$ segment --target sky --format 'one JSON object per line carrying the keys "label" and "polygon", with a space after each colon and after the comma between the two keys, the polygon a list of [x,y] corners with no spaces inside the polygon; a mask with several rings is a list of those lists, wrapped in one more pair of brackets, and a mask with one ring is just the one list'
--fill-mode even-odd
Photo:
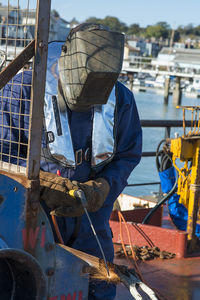
{"label": "sky", "polygon": [[141,27],[145,27],[148,25],[153,25],[160,21],[166,21],[173,29],[181,25],[187,25],[191,23],[195,26],[200,25],[200,0],[100,0],[52,0],[52,9],[56,9],[59,13],[61,17],[68,21],[75,17],[80,22],[92,16],[99,18],[103,18],[109,15],[116,17],[122,22],[126,23],[128,26],[134,23],[138,23]]}
{"label": "sky", "polygon": [[[135,23],[139,24],[142,28],[148,25],[153,25],[161,21],[167,22],[174,29],[181,25],[185,26],[192,23],[195,26],[200,25],[200,0],[100,0],[51,0],[51,8],[57,10],[61,17],[67,21],[69,21],[75,18],[80,22],[84,21],[90,17],[95,17],[103,19],[107,16],[117,17],[120,21],[125,23],[129,26]],[[15,5],[19,2],[21,7],[26,6],[30,1],[30,6],[34,4],[36,0],[0,0],[3,5],[11,4],[9,5]]]}

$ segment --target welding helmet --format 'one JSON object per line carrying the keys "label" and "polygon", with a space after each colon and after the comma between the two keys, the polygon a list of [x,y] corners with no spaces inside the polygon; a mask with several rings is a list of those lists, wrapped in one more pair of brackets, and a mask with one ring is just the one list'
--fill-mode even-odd
{"label": "welding helmet", "polygon": [[60,85],[62,90],[62,93],[69,108],[73,111],[83,112],[88,110],[95,105],[99,105],[106,104],[111,91],[117,79],[122,67],[124,46],[124,35],[120,33],[111,31],[104,25],[89,23],[83,23],[70,31],[66,41],[62,47],[61,55],[58,64]]}

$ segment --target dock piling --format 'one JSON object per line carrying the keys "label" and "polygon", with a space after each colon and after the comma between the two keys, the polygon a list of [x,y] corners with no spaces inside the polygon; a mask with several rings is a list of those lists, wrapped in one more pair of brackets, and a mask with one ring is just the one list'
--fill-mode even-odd
{"label": "dock piling", "polygon": [[170,81],[170,76],[166,76],[165,80],[164,93],[164,104],[168,104],[169,96]]}
{"label": "dock piling", "polygon": [[176,105],[181,105],[182,92],[181,87],[181,77],[176,77],[175,90],[174,88],[173,95],[173,103]]}

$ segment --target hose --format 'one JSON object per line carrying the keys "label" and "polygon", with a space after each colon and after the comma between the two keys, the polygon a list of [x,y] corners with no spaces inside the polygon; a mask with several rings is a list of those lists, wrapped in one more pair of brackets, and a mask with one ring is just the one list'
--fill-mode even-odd
{"label": "hose", "polygon": [[[156,155],[156,165],[158,172],[161,172],[169,168],[173,165],[172,159],[168,153],[165,153],[162,149],[160,152],[160,147],[164,142],[167,144],[165,139],[162,139],[157,148]],[[176,172],[176,180],[171,190],[155,205],[145,217],[142,222],[142,224],[148,224],[153,215],[155,211],[171,197],[177,190],[178,177],[177,170]],[[161,157],[161,161],[159,161],[159,157]]]}
{"label": "hose", "polygon": [[[171,159],[170,155],[162,150],[160,150],[160,146],[165,142],[165,145],[169,145],[168,144],[166,139],[162,139],[158,145],[156,152],[156,163],[157,171],[160,172],[161,172],[171,167],[172,167],[173,163]],[[160,156],[160,160],[159,162],[159,158]]]}

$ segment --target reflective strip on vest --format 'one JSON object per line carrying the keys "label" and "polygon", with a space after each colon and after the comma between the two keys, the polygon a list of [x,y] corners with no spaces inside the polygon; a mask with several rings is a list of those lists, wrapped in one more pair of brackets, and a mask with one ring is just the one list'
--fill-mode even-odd
{"label": "reflective strip on vest", "polygon": [[114,128],[115,120],[116,93],[115,85],[109,97],[108,101],[106,105],[101,105],[94,108],[93,133],[92,131],[92,153],[91,166],[94,167],[106,161],[110,161],[114,155],[115,145]]}
{"label": "reflective strip on vest", "polygon": [[[49,43],[47,67],[47,77],[45,95],[45,104],[44,109],[46,132],[52,132],[54,136],[54,140],[48,144],[48,145],[52,158],[68,167],[76,167],[75,157],[69,124],[67,110],[65,112],[59,113],[60,117],[61,130],[62,134],[58,136],[57,132],[56,121],[53,108],[52,99],[52,95],[57,97],[58,89],[58,60],[60,56],[62,43],[60,42]],[[94,168],[111,160],[114,154],[115,148],[115,138],[114,133],[116,100],[115,87],[114,87],[109,97],[107,104],[94,107],[93,129],[92,136],[92,148],[91,167]]]}

